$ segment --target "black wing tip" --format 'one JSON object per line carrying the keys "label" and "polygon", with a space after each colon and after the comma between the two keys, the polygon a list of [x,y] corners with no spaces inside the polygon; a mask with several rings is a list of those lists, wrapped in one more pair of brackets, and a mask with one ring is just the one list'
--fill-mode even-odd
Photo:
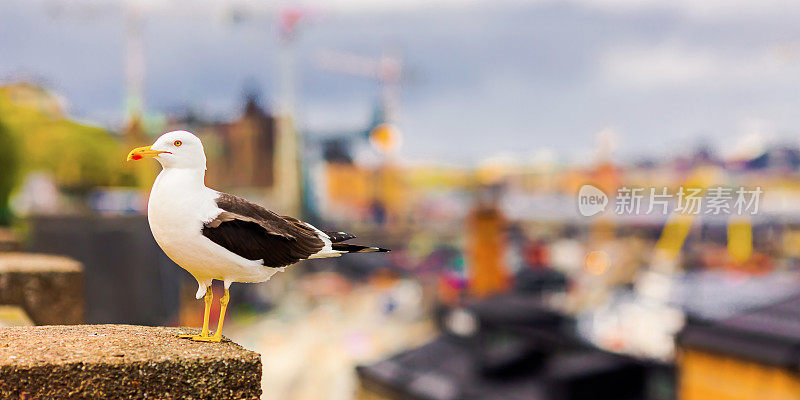
{"label": "black wing tip", "polygon": [[332,243],[337,243],[346,241],[357,237],[349,233],[338,231],[323,231],[328,237]]}
{"label": "black wing tip", "polygon": [[383,252],[387,252],[392,251],[388,249],[371,246],[357,245],[353,244],[339,243],[332,243],[332,249],[334,250],[343,251],[349,253],[360,253]]}

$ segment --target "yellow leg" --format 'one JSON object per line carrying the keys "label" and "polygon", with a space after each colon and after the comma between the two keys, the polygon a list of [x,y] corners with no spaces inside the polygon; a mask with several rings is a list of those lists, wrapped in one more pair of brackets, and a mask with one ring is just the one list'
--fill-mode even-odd
{"label": "yellow leg", "polygon": [[214,335],[209,337],[210,336],[192,338],[192,340],[199,341],[216,342],[220,342],[222,338],[222,329],[225,316],[226,310],[229,300],[229,290],[225,289],[224,296],[220,300],[221,307],[219,317],[218,325]]}
{"label": "yellow leg", "polygon": [[204,297],[205,304],[204,319],[202,330],[199,335],[179,335],[180,338],[189,338],[194,339],[200,337],[209,337],[209,326],[210,312],[213,299],[213,292],[211,287],[208,287],[206,293]]}

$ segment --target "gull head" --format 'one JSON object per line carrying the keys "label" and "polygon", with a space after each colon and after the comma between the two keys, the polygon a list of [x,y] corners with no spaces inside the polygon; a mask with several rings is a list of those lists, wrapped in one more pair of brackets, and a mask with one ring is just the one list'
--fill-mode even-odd
{"label": "gull head", "polygon": [[206,170],[206,159],[202,143],[198,137],[187,131],[173,131],[164,134],[157,139],[153,145],[136,148],[130,151],[127,157],[127,161],[136,160],[140,160],[146,158],[154,158],[165,168],[194,168]]}

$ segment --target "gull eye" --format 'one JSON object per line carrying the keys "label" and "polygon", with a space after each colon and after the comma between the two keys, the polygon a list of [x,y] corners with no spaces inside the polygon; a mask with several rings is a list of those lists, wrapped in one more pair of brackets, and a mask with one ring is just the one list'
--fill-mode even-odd
{"label": "gull eye", "polygon": [[175,147],[178,147],[182,145],[182,142],[179,140],[175,140],[177,141],[173,141],[175,142],[173,143]]}

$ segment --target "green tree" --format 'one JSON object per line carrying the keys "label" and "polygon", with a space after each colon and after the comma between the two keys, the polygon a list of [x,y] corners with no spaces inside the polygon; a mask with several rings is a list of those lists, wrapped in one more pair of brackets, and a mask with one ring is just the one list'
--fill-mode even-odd
{"label": "green tree", "polygon": [[9,225],[11,218],[10,203],[9,205],[11,195],[18,182],[21,166],[20,147],[18,142],[4,124],[0,120],[0,226]]}
{"label": "green tree", "polygon": [[[107,130],[72,120],[65,115],[59,101],[42,88],[22,83],[14,85],[0,86],[0,119],[5,125],[5,129],[12,139],[17,141],[18,151],[15,156],[19,166],[14,176],[20,177],[35,171],[41,171],[50,174],[59,188],[71,193],[83,193],[99,186],[131,185],[134,181],[131,172],[125,169],[125,151],[120,144]],[[13,184],[20,180],[12,180]]]}

